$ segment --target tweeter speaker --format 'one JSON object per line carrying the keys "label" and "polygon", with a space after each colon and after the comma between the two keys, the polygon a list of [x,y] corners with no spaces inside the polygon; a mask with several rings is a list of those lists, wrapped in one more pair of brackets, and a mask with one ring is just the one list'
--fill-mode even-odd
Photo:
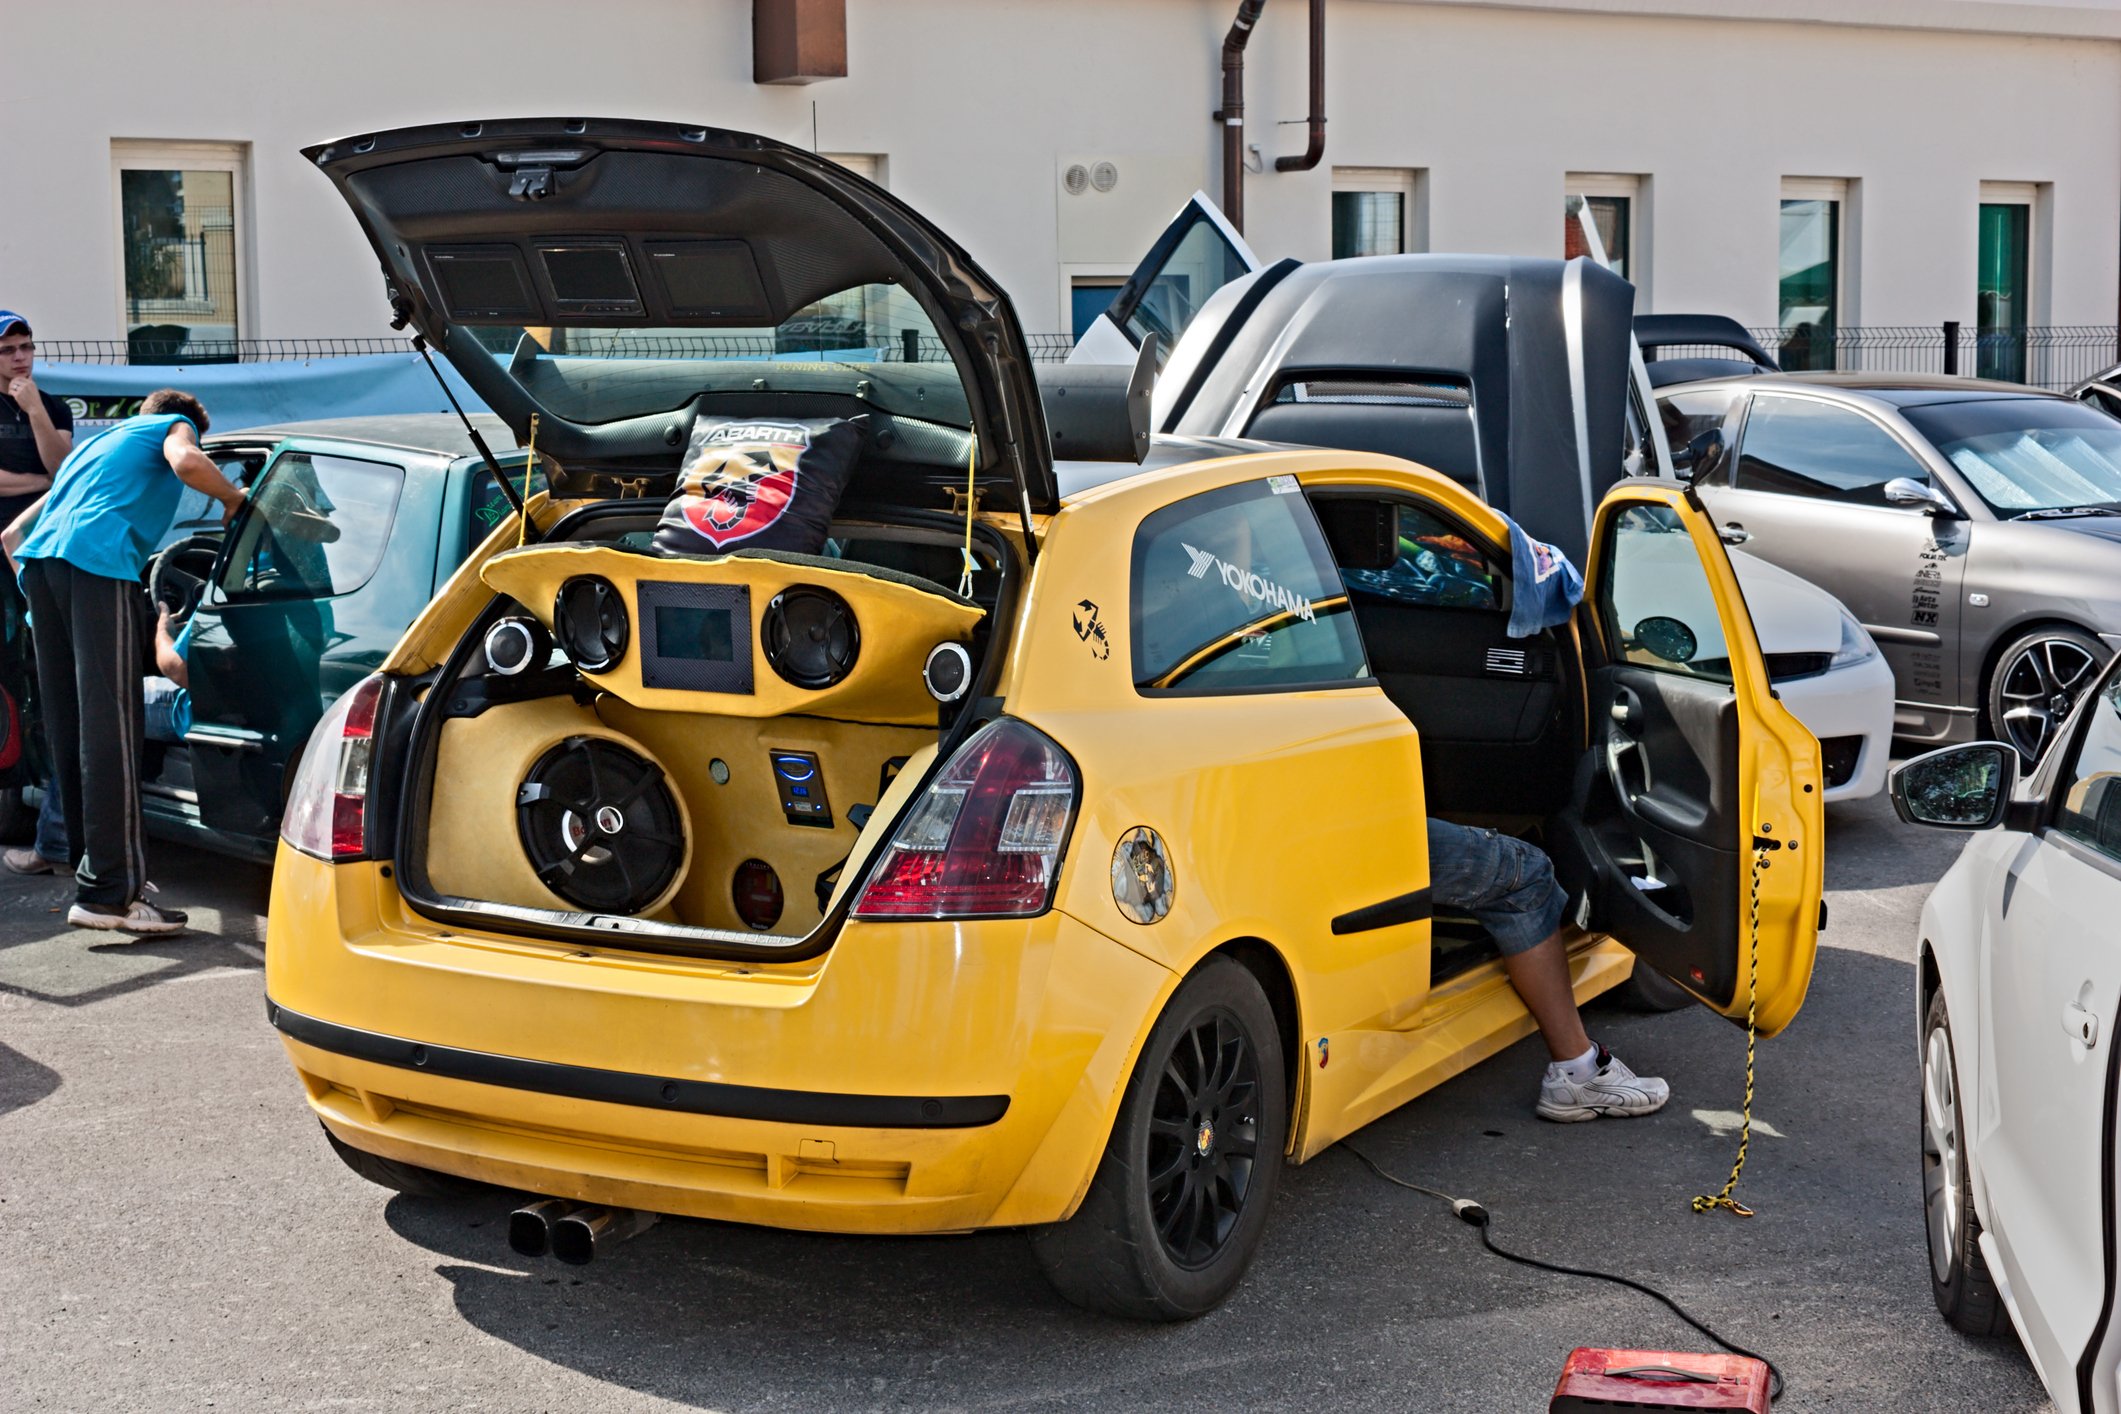
{"label": "tweeter speaker", "polygon": [[499,621],[487,631],[483,643],[484,653],[489,671],[500,676],[513,676],[530,669],[543,667],[549,657],[552,640],[542,625],[525,615],[512,615]]}
{"label": "tweeter speaker", "polygon": [[616,741],[580,735],[554,745],[535,762],[517,791],[517,823],[521,845],[539,879],[558,896],[585,910],[631,914],[646,910],[670,889],[686,857],[683,816],[659,765]]}
{"label": "tweeter speaker", "polygon": [[816,586],[793,586],[772,598],[761,618],[761,645],[769,665],[785,681],[799,688],[815,691],[835,685],[849,676],[858,659],[860,644],[858,623],[850,606],[837,594]]}
{"label": "tweeter speaker", "polygon": [[923,669],[923,681],[931,696],[940,704],[948,704],[959,700],[971,685],[972,665],[968,650],[961,644],[951,642],[937,645],[929,654]]}
{"label": "tweeter speaker", "polygon": [[586,673],[604,673],[617,665],[624,656],[631,634],[630,615],[623,595],[612,583],[598,576],[574,576],[563,583],[555,597],[554,635],[576,667]]}

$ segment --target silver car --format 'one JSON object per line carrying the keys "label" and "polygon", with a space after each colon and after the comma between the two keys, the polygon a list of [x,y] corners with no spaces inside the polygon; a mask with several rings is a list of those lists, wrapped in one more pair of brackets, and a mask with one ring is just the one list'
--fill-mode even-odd
{"label": "silver car", "polygon": [[1656,397],[1672,445],[1694,445],[1693,481],[1727,540],[1828,590],[1853,612],[1882,650],[1896,679],[1895,736],[1935,745],[1995,736],[2035,759],[2121,642],[2121,421],[2067,397],[2016,385],[1920,374],[1753,374],[1663,385]]}

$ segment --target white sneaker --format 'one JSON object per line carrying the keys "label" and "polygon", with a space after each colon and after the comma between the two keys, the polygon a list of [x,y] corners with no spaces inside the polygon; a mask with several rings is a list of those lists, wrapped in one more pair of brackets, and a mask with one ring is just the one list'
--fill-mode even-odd
{"label": "white sneaker", "polygon": [[181,911],[161,908],[140,897],[126,907],[75,902],[68,911],[67,922],[72,926],[89,929],[120,932],[136,936],[175,934],[185,930],[189,917]]}
{"label": "white sneaker", "polygon": [[1556,1122],[1581,1122],[1609,1116],[1637,1117],[1654,1113],[1668,1103],[1670,1086],[1661,1078],[1638,1076],[1600,1044],[1598,1048],[1599,1068],[1590,1079],[1576,1080],[1557,1065],[1550,1065],[1543,1081],[1536,1111],[1539,1117]]}

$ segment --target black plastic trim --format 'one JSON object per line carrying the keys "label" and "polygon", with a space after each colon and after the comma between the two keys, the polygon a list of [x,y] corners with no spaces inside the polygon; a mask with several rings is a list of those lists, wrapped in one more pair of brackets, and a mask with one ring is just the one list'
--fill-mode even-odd
{"label": "black plastic trim", "polygon": [[1337,936],[1428,920],[1434,915],[1430,888],[1424,887],[1408,893],[1351,911],[1333,918],[1330,925],[1332,934]]}
{"label": "black plastic trim", "polygon": [[424,1043],[320,1020],[280,1006],[267,998],[267,1018],[280,1032],[306,1045],[359,1060],[507,1088],[645,1108],[747,1120],[846,1128],[941,1129],[981,1127],[1000,1121],[1009,1107],[1008,1095],[922,1097],[801,1091],[679,1079],[591,1068]]}

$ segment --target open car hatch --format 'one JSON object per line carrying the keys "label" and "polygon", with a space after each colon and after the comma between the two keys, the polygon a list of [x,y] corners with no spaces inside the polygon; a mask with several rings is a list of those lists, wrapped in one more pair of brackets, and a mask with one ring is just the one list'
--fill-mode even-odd
{"label": "open car hatch", "polygon": [[1008,296],[956,243],[890,194],[816,155],[767,138],[716,129],[627,120],[534,118],[422,126],[365,135],[304,149],[349,203],[380,258],[396,318],[424,334],[523,441],[536,414],[539,447],[565,462],[623,476],[673,472],[692,417],[700,413],[871,416],[895,446],[865,494],[931,503],[952,462],[956,486],[964,485],[967,431],[977,438],[977,474],[994,501],[1013,499],[1027,516],[1058,505],[1052,455],[1027,346]]}

